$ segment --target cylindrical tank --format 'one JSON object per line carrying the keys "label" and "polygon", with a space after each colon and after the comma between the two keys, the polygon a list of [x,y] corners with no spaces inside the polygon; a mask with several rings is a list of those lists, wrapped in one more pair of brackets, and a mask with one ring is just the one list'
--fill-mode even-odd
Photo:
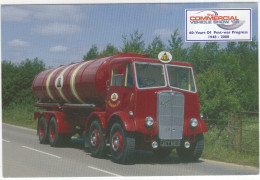
{"label": "cylindrical tank", "polygon": [[89,61],[85,61],[77,63],[73,63],[68,65],[63,66],[63,65],[56,68],[49,69],[42,72],[36,76],[33,82],[33,92],[38,101],[42,103],[54,103],[52,102],[63,104],[63,103],[86,104],[94,104],[98,106],[102,106],[105,102],[107,89],[106,85],[107,81],[110,76],[109,63],[112,60],[116,58],[120,59],[120,57],[140,57],[144,58],[145,57],[140,55],[134,54],[127,54],[125,53],[112,56]]}

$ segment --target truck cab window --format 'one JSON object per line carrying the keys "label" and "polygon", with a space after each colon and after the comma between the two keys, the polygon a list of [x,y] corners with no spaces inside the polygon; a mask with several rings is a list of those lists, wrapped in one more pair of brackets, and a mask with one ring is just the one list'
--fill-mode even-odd
{"label": "truck cab window", "polygon": [[192,92],[194,92],[196,91],[195,86],[195,84],[193,76],[192,69],[188,67],[180,67],[171,65],[167,65],[167,70],[169,78],[169,82],[170,86],[176,88]]}
{"label": "truck cab window", "polygon": [[123,82],[123,78],[124,74],[119,74],[117,70],[118,69],[114,69],[112,70],[111,79],[111,84],[109,85],[114,86],[122,86]]}
{"label": "truck cab window", "polygon": [[150,63],[141,63],[137,62],[139,63],[135,63],[136,76],[136,80],[138,85],[138,88],[155,88],[162,87],[166,86],[164,70],[164,66],[162,64]]}
{"label": "truck cab window", "polygon": [[133,86],[133,78],[132,67],[130,63],[128,65],[127,63],[126,70],[125,83],[125,87],[130,88],[134,87]]}

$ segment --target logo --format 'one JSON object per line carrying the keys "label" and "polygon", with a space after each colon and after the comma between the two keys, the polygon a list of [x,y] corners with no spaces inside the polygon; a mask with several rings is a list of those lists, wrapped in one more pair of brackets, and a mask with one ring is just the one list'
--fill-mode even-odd
{"label": "logo", "polygon": [[158,54],[158,58],[160,62],[164,63],[168,63],[172,60],[172,56],[169,52],[165,51],[162,51]]}
{"label": "logo", "polygon": [[245,9],[241,8],[239,9],[185,9],[186,19],[185,17],[186,25],[186,36],[185,40],[188,41],[247,41],[252,41],[252,14],[251,9]]}
{"label": "logo", "polygon": [[219,16],[217,11],[200,11],[196,13],[195,14],[194,16],[190,16],[190,19],[191,23],[204,23],[206,22],[208,24],[215,24],[222,29],[227,30],[233,30],[238,28],[242,26],[245,22],[244,20],[241,20],[237,17],[239,16],[233,16],[227,15]]}
{"label": "logo", "polygon": [[112,95],[111,93],[111,100],[113,101],[117,101],[118,99],[118,94],[117,93],[113,93]]}
{"label": "logo", "polygon": [[58,89],[62,89],[63,85],[63,76],[58,76],[55,81],[55,87]]}

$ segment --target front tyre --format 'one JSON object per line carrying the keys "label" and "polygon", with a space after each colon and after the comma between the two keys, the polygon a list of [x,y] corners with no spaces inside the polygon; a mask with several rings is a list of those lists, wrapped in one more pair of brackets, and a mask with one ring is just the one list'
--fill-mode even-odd
{"label": "front tyre", "polygon": [[96,120],[92,122],[90,127],[89,134],[88,138],[90,138],[89,141],[90,148],[91,154],[93,157],[97,157],[100,158],[104,156],[105,152],[105,148],[106,146],[103,134],[102,128],[100,124],[97,120]]}
{"label": "front tyre", "polygon": [[181,147],[177,148],[177,153],[181,160],[187,162],[194,162],[198,160],[201,156],[204,148],[204,137],[202,133],[196,136],[196,142],[191,144],[190,148],[185,148],[183,144],[182,145]]}
{"label": "front tyre", "polygon": [[114,161],[118,163],[126,164],[130,163],[133,159],[135,150],[135,139],[130,133],[126,132],[122,126],[118,123],[116,123],[112,126],[110,134],[110,150]]}

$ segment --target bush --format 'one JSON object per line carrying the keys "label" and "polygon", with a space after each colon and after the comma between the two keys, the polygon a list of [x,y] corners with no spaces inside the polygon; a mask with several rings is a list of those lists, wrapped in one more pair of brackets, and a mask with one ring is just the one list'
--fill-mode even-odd
{"label": "bush", "polygon": [[197,86],[198,86],[201,105],[201,113],[203,113],[205,118],[208,119],[219,119],[224,120],[229,112],[235,112],[239,110],[239,103],[238,99],[235,94],[231,91],[232,87],[232,84],[228,83],[225,78],[224,74],[215,70],[207,70],[206,72],[201,74],[197,75]]}

